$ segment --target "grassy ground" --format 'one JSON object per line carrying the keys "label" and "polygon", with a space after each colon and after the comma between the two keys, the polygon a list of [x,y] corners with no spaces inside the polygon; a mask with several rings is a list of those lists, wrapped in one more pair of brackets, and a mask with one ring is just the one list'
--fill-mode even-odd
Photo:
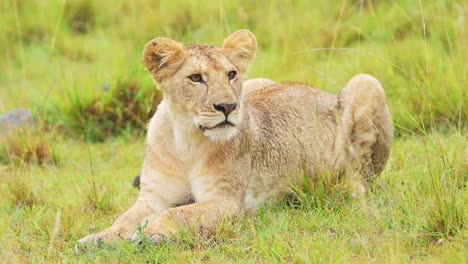
{"label": "grassy ground", "polygon": [[[71,1],[0,1],[0,113],[15,107],[25,107],[33,110],[42,127],[23,138],[22,150],[44,143],[56,162],[26,162],[7,151],[0,168],[0,256],[6,262],[155,262],[159,261],[182,262],[433,262],[462,263],[468,259],[468,172],[467,47],[468,4],[463,1],[378,1],[205,1],[99,1],[83,0]],[[141,62],[141,49],[148,40],[156,36],[166,36],[185,42],[204,42],[221,44],[224,37],[237,28],[247,28],[255,33],[259,42],[259,50],[249,77],[266,77],[281,81],[291,80],[305,82],[336,92],[354,73],[367,72],[382,80],[394,119],[397,138],[386,170],[363,199],[345,199],[339,193],[319,188],[310,190],[295,204],[286,199],[283,203],[266,205],[255,215],[249,215],[238,221],[225,223],[214,237],[206,239],[188,234],[158,247],[145,243],[139,246],[128,243],[89,249],[75,256],[73,246],[82,236],[106,227],[134,201],[137,193],[130,183],[142,163],[144,144],[142,128],[159,97]],[[136,91],[127,96],[118,96],[131,88]]]}

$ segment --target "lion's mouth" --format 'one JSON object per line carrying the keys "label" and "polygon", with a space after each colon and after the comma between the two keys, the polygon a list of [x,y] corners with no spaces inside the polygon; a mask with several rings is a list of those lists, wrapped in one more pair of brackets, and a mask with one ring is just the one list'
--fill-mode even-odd
{"label": "lion's mouth", "polygon": [[235,125],[226,119],[222,122],[212,127],[207,127],[200,125],[199,128],[202,132],[206,130],[212,130],[210,129],[220,128],[228,126],[235,126]]}

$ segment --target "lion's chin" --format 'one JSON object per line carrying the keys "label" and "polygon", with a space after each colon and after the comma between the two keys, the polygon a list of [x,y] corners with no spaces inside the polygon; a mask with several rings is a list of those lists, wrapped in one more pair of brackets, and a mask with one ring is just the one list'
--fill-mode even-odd
{"label": "lion's chin", "polygon": [[211,141],[217,142],[221,142],[230,140],[231,139],[238,133],[238,128],[235,126],[229,125],[226,125],[222,126],[210,129],[206,129],[202,131],[204,135],[208,137]]}

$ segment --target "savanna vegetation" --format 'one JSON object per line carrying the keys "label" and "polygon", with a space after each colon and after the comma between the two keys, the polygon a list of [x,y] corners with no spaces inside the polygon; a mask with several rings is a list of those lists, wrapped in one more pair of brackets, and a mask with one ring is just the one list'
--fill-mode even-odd
{"label": "savanna vegetation", "polygon": [[[468,3],[462,0],[400,1],[372,0],[308,1],[168,1],[16,0],[2,0],[0,6],[0,115],[20,106],[33,112],[35,125],[0,131],[0,256],[2,262],[175,262],[239,262],[243,263],[272,262],[392,262],[464,263],[468,258],[468,94]],[[383,83],[393,117],[396,137],[388,165],[363,198],[354,199],[326,178],[297,189],[279,204],[266,204],[254,214],[247,214],[243,219],[222,223],[216,234],[206,236],[187,233],[157,247],[146,241],[138,245],[125,241],[114,245],[90,246],[76,254],[74,247],[78,238],[109,226],[134,200],[139,192],[131,184],[140,167],[144,153],[144,136],[146,124],[162,97],[141,62],[141,51],[147,41],[157,36],[166,36],[182,42],[202,42],[220,45],[224,37],[238,28],[247,28],[257,36],[259,48],[248,77],[265,77],[280,81],[300,81],[334,92],[338,91],[352,75],[361,72],[371,73]]]}

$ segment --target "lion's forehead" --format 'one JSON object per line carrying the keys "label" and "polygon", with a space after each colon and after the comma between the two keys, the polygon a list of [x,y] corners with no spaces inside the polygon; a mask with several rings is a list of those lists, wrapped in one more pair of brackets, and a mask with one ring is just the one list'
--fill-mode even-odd
{"label": "lion's forehead", "polygon": [[223,71],[230,70],[230,68],[234,67],[222,52],[220,48],[216,46],[211,45],[195,44],[190,44],[185,46],[189,56],[187,57],[188,66],[196,68],[201,71]]}

